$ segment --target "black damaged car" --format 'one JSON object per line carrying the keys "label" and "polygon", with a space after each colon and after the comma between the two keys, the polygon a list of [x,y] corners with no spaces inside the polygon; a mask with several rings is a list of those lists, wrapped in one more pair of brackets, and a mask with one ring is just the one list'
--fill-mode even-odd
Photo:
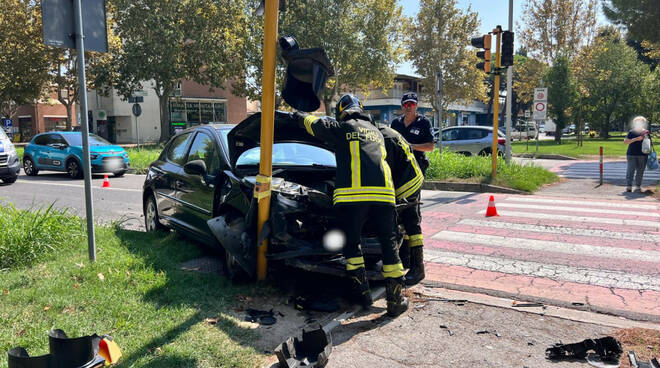
{"label": "black damaged car", "polygon": [[[233,280],[245,280],[253,278],[256,272],[257,223],[257,202],[254,196],[254,188],[259,166],[260,152],[259,146],[261,114],[254,114],[237,125],[208,124],[188,129],[171,138],[158,159],[151,164],[143,188],[143,206],[147,231],[174,229],[219,250],[223,255],[226,275]],[[336,164],[334,154],[325,144],[298,128],[296,120],[287,112],[276,112],[273,151],[273,170],[270,219],[266,223],[262,235],[270,240],[267,256],[270,266],[277,265],[292,266],[312,271],[344,275],[345,263],[340,251],[328,249],[323,243],[324,236],[336,227],[332,199]],[[361,243],[367,264],[374,266],[380,259],[380,247],[368,223]],[[373,280],[381,277],[374,267],[369,275]]]}

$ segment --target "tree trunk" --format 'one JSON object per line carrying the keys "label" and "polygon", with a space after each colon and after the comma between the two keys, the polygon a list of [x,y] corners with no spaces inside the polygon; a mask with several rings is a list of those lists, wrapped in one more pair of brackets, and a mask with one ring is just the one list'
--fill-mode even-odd
{"label": "tree trunk", "polygon": [[72,106],[73,104],[70,100],[69,103],[65,105],[66,109],[67,116],[66,125],[66,131],[72,131]]}
{"label": "tree trunk", "polygon": [[610,138],[609,137],[609,122],[611,117],[611,113],[607,113],[607,115],[605,123],[601,125],[600,133],[600,137],[604,139]]}
{"label": "tree trunk", "polygon": [[164,91],[163,95],[158,96],[159,101],[160,117],[160,128],[161,126],[160,142],[163,143],[167,142],[171,136],[170,131],[170,124],[168,103],[170,94],[169,91]]}

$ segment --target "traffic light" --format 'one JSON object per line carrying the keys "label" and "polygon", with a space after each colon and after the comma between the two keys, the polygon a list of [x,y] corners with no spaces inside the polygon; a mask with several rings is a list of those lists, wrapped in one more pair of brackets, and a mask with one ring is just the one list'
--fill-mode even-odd
{"label": "traffic light", "polygon": [[282,57],[286,61],[287,67],[286,77],[282,94],[283,99],[292,107],[300,111],[311,112],[317,110],[320,106],[321,95],[325,87],[326,79],[334,75],[334,71],[325,51],[319,48],[301,49],[294,37],[287,36],[280,38],[279,42],[282,52]]}
{"label": "traffic light", "polygon": [[491,34],[487,34],[480,37],[476,37],[471,39],[471,43],[473,47],[484,49],[483,51],[478,51],[476,55],[479,58],[485,60],[476,64],[477,68],[482,70],[487,73],[490,73],[491,69]]}
{"label": "traffic light", "polygon": [[512,66],[514,62],[514,57],[513,59],[514,51],[514,33],[510,31],[503,31],[502,34],[501,67],[505,67]]}

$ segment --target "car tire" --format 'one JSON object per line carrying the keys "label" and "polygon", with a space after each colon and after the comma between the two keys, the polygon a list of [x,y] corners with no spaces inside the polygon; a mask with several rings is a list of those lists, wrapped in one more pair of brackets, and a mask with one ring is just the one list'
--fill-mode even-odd
{"label": "car tire", "polygon": [[17,176],[12,176],[14,177],[10,177],[4,178],[2,179],[3,183],[7,184],[11,184],[17,181]]}
{"label": "car tire", "polygon": [[24,173],[28,176],[35,176],[37,175],[39,171],[36,167],[32,158],[28,157],[24,157],[23,160],[23,167]]}
{"label": "car tire", "polygon": [[116,177],[120,177],[124,176],[124,175],[126,172],[126,170],[121,170],[113,172],[113,176]]}
{"label": "car tire", "polygon": [[78,161],[75,159],[69,159],[66,164],[66,170],[70,178],[75,179],[79,179],[83,177],[83,173],[82,168]]}
{"label": "car tire", "polygon": [[144,204],[144,208],[145,228],[147,232],[162,232],[170,230],[161,223],[158,214],[157,206],[155,198],[153,194],[150,194],[146,200]]}
{"label": "car tire", "polygon": [[479,152],[479,156],[485,157],[486,156],[490,156],[491,154],[491,150],[490,148],[486,148]]}

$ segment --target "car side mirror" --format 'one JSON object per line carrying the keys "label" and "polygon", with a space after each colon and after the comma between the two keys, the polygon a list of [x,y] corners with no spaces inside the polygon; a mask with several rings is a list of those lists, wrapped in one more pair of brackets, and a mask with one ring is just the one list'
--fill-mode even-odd
{"label": "car side mirror", "polygon": [[183,168],[186,174],[204,176],[206,173],[207,169],[204,161],[202,160],[194,160],[185,164]]}

